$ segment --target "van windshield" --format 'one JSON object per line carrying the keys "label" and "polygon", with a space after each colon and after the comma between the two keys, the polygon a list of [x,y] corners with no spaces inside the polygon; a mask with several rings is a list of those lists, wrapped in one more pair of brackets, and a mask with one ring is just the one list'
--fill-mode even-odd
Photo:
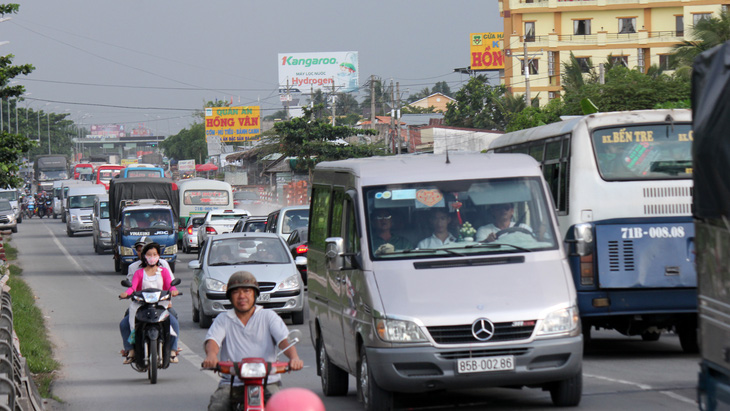
{"label": "van windshield", "polygon": [[96,197],[95,195],[81,195],[77,196],[69,196],[69,208],[92,208]]}
{"label": "van windshield", "polygon": [[541,250],[556,249],[558,245],[549,207],[540,178],[534,177],[515,178],[425,182],[395,185],[364,187],[364,196],[366,200],[367,231],[372,259],[379,259],[439,257],[526,252]]}

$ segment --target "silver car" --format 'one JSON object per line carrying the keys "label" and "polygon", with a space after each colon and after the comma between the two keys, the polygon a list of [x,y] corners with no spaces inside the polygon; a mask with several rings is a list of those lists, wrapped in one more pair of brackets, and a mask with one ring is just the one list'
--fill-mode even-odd
{"label": "silver car", "polygon": [[261,292],[256,304],[291,317],[293,324],[303,324],[304,286],[294,261],[282,239],[274,233],[227,233],[211,237],[201,248],[198,259],[192,261],[187,265],[194,270],[191,286],[193,321],[198,322],[202,329],[210,326],[214,317],[232,307],[225,293],[228,280],[233,273],[243,270],[251,272],[257,278]]}
{"label": "silver car", "polygon": [[4,199],[0,199],[0,229],[11,229],[12,233],[17,233],[17,225],[16,214],[14,209],[9,201]]}
{"label": "silver car", "polygon": [[192,252],[192,249],[196,249],[199,248],[198,237],[198,228],[204,223],[205,217],[194,217],[189,219],[189,223],[183,231],[182,242],[182,251],[187,254]]}

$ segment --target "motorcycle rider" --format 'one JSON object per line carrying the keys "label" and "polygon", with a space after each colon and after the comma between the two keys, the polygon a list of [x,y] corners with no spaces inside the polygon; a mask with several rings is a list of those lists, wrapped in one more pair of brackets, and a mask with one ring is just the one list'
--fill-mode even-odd
{"label": "motorcycle rider", "polygon": [[[277,347],[282,350],[288,346],[288,330],[282,319],[274,311],[266,310],[255,304],[260,292],[257,280],[252,273],[245,271],[238,271],[231,276],[227,285],[226,297],[231,301],[233,308],[217,316],[206,335],[205,346],[206,357],[203,363],[203,368],[214,368],[218,363],[219,352],[221,361],[239,361],[243,358],[252,357],[262,358],[270,362],[275,361]],[[230,410],[232,397],[243,398],[243,381],[235,380],[231,383],[231,375],[223,375],[218,388],[211,397],[208,411]],[[288,357],[291,370],[299,370],[303,368],[303,363],[297,353],[296,349],[293,345],[283,353]],[[279,375],[270,375],[264,391],[266,400],[278,391],[281,385]]]}
{"label": "motorcycle rider", "polygon": [[36,201],[36,207],[37,213],[41,219],[45,214],[46,212],[46,207],[45,192],[42,192],[38,194]]}

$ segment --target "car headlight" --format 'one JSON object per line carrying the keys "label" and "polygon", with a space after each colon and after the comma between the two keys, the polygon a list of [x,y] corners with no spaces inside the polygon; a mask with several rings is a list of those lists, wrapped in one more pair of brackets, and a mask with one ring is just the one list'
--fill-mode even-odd
{"label": "car headlight", "polygon": [[381,339],[388,342],[404,343],[415,342],[427,342],[426,338],[418,325],[411,321],[388,319],[376,319],[375,322],[376,331]]}
{"label": "car headlight", "polygon": [[577,335],[580,329],[579,326],[579,315],[577,307],[573,306],[573,307],[556,310],[547,315],[541,323],[541,327],[537,334],[539,336],[543,336],[568,333]]}
{"label": "car headlight", "polygon": [[300,274],[296,274],[291,276],[286,279],[277,287],[277,291],[292,290],[299,289],[301,283],[300,278]]}
{"label": "car headlight", "polygon": [[163,254],[168,255],[177,253],[177,245],[174,245],[166,247],[165,248],[163,251]]}
{"label": "car headlight", "polygon": [[101,232],[100,233],[100,237],[107,238],[111,237],[111,233],[109,232],[103,231]]}
{"label": "car headlight", "polygon": [[206,278],[204,282],[205,286],[207,290],[212,291],[225,292],[227,289],[227,284],[218,280],[210,278]]}
{"label": "car headlight", "polygon": [[123,256],[133,256],[135,255],[133,249],[129,247],[121,246],[120,249],[120,254]]}

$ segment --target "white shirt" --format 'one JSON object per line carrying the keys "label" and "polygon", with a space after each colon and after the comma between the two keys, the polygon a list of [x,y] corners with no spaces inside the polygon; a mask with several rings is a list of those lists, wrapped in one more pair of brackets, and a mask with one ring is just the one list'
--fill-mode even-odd
{"label": "white shirt", "polygon": [[[493,224],[487,224],[487,225],[480,227],[477,231],[476,237],[476,241],[481,241],[486,239],[490,234],[498,232],[504,230],[497,227]],[[531,228],[525,224],[521,224],[517,227],[528,230],[532,232]],[[515,222],[510,220],[510,228],[515,226]]]}
{"label": "white shirt", "polygon": [[[129,265],[127,276],[127,278],[131,283],[134,273],[141,268],[142,260],[138,260]],[[160,257],[159,261],[161,266],[168,269],[170,273],[171,281],[175,279],[174,275],[172,271],[168,262]],[[157,288],[161,288],[161,286]]]}
{"label": "white shirt", "polygon": [[426,238],[420,241],[417,246],[418,249],[427,249],[443,247],[445,245],[456,242],[456,238],[453,235],[449,234],[447,238],[443,241],[442,241],[434,235]]}
{"label": "white shirt", "polygon": [[[263,358],[267,362],[276,361],[276,351],[279,343],[288,337],[289,331],[280,316],[275,312],[257,305],[253,314],[245,326],[232,309],[218,315],[209,329],[205,341],[212,340],[216,342],[220,348],[220,361],[239,361],[244,358],[251,357]],[[268,383],[278,382],[282,378],[278,374],[268,376]],[[230,375],[223,375],[219,385],[230,384]],[[233,385],[243,385],[242,381],[236,379]]]}

